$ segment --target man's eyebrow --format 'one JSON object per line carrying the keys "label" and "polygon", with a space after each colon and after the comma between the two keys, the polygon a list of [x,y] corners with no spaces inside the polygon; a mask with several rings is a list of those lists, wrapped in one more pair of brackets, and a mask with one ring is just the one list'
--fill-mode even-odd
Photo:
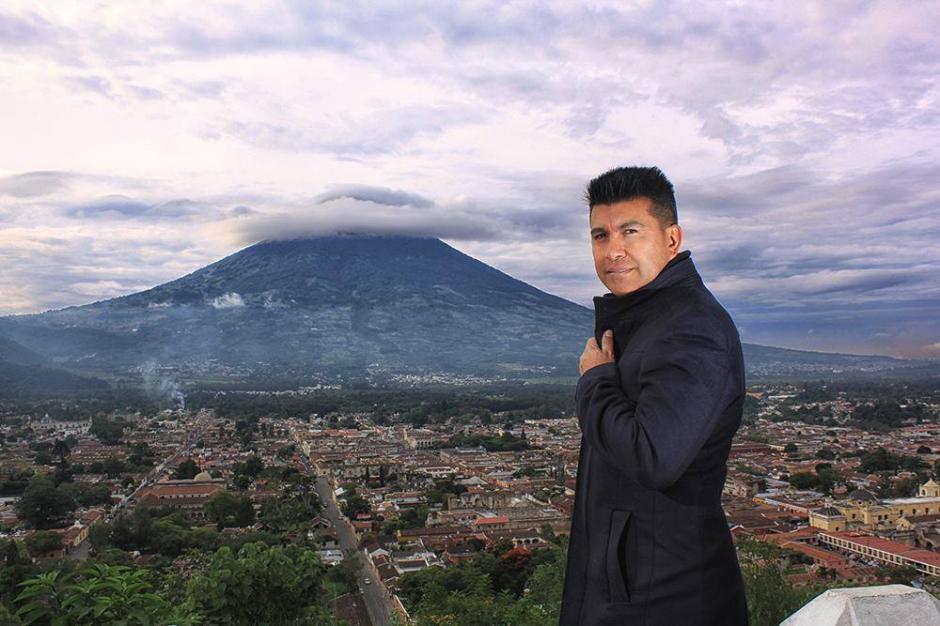
{"label": "man's eyebrow", "polygon": [[[645,228],[645,226],[642,222],[635,220],[629,220],[619,225],[620,230],[621,229],[629,227],[636,227]],[[592,235],[597,233],[606,232],[606,228],[602,227],[594,227],[590,231]]]}

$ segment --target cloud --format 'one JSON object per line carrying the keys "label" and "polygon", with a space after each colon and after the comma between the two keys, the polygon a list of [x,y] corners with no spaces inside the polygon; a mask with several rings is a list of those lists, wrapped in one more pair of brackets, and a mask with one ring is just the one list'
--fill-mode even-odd
{"label": "cloud", "polygon": [[496,225],[484,223],[475,217],[441,207],[432,212],[420,208],[392,205],[341,197],[333,200],[319,202],[309,207],[289,212],[265,213],[218,225],[214,232],[224,240],[240,245],[248,245],[265,240],[292,239],[315,236],[328,236],[343,233],[405,235],[464,240],[493,240],[501,237],[502,233]]}
{"label": "cloud", "polygon": [[157,219],[164,220],[185,218],[195,216],[207,216],[211,213],[215,213],[216,209],[205,204],[193,202],[187,199],[176,199],[163,202],[151,203],[140,201],[121,195],[111,195],[100,198],[88,203],[76,206],[69,207],[64,211],[70,217],[82,219]]}
{"label": "cloud", "polygon": [[209,300],[209,305],[216,309],[226,309],[244,307],[245,303],[241,295],[237,293],[230,292]]}
{"label": "cloud", "polygon": [[314,201],[321,204],[333,200],[343,198],[365,201],[391,206],[410,206],[418,208],[428,208],[434,206],[434,202],[420,195],[405,191],[364,185],[334,185],[327,191],[322,193],[315,197]]}
{"label": "cloud", "polygon": [[280,122],[231,120],[219,132],[262,147],[285,151],[324,152],[353,157],[391,153],[404,149],[412,142],[420,138],[433,137],[448,129],[481,123],[489,114],[481,108],[454,103],[447,106],[418,104],[390,107],[379,111],[359,113],[341,112],[331,116],[320,125],[313,120]]}
{"label": "cloud", "polygon": [[111,82],[104,76],[70,76],[65,78],[66,82],[70,87],[89,92],[108,98],[112,98],[114,94]]}
{"label": "cloud", "polygon": [[14,0],[0,11],[0,67],[6,86],[0,117],[18,121],[5,129],[5,146],[15,146],[0,180],[0,310],[19,312],[82,302],[174,278],[261,239],[355,230],[439,236],[504,271],[585,304],[603,288],[593,274],[581,192],[589,178],[618,164],[659,164],[675,183],[686,242],[704,276],[753,339],[916,353],[937,340],[928,316],[938,306],[937,255],[940,143],[940,6],[881,1],[792,4],[616,2],[347,3],[330,6],[300,2],[199,4],[182,15],[169,4],[120,4],[103,11]]}
{"label": "cloud", "polygon": [[36,171],[0,177],[0,194],[21,198],[26,198],[62,192],[68,190],[70,181],[74,175],[67,172],[53,171]]}

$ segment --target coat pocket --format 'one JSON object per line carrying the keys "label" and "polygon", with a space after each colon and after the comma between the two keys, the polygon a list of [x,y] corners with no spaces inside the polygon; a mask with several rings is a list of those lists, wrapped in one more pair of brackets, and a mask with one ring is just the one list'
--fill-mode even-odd
{"label": "coat pocket", "polygon": [[608,536],[606,551],[606,566],[609,589],[610,602],[629,602],[628,582],[626,575],[626,557],[627,551],[626,540],[632,511],[618,510],[612,510],[610,528]]}

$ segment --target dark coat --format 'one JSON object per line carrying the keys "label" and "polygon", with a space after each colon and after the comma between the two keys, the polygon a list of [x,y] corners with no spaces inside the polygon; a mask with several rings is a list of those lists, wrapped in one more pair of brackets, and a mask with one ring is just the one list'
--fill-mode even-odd
{"label": "dark coat", "polygon": [[745,391],[743,356],[737,329],[727,312],[705,287],[686,250],[672,259],[652,282],[622,297],[609,293],[595,298],[595,337],[600,346],[603,330],[613,329],[615,362],[590,367],[579,379],[575,393],[582,438],[560,621],[561,626],[632,625],[710,625],[733,626],[747,624],[747,611],[742,578],[721,501],[731,440],[741,422]]}

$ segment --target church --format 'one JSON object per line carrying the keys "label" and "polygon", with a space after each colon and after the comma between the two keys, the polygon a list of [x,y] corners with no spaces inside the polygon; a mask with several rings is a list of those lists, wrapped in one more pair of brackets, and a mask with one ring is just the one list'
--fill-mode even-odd
{"label": "church", "polygon": [[919,487],[918,495],[914,497],[890,499],[878,499],[872,492],[862,489],[856,489],[848,493],[844,500],[834,501],[819,509],[810,511],[810,526],[825,530],[834,531],[872,530],[909,530],[919,523],[935,521],[940,517],[940,485],[930,479]]}

